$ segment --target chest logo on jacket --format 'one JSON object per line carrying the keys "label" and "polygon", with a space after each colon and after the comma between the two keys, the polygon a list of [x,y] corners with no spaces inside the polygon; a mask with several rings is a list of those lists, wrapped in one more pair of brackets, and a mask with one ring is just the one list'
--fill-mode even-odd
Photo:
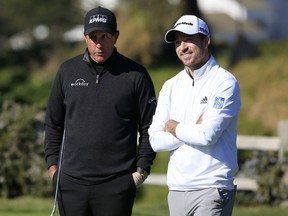
{"label": "chest logo on jacket", "polygon": [[208,100],[206,96],[200,101],[200,104],[207,104]]}
{"label": "chest logo on jacket", "polygon": [[82,86],[87,87],[89,83],[85,82],[85,80],[81,78],[77,79],[74,83],[71,83],[71,86]]}

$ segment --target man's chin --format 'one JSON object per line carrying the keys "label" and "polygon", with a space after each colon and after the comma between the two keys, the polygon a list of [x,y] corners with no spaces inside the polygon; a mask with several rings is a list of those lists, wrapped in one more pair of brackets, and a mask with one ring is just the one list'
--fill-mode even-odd
{"label": "man's chin", "polygon": [[96,56],[98,57],[93,57],[93,60],[98,63],[102,63],[106,61],[106,60],[107,59],[102,56]]}

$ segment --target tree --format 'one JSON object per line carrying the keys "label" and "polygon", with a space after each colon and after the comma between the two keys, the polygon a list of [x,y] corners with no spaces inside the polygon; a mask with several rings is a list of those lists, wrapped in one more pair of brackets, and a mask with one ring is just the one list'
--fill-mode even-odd
{"label": "tree", "polygon": [[164,39],[164,35],[167,29],[171,28],[175,21],[182,13],[182,3],[174,5],[165,0],[160,0],[156,1],[150,0],[123,0],[123,1],[117,10],[118,24],[120,32],[120,37],[117,43],[119,50],[130,57],[148,66],[159,63],[161,60],[161,54],[163,50]]}
{"label": "tree", "polygon": [[42,126],[43,116],[43,112],[35,106],[22,105],[10,102],[5,102],[1,108],[0,117],[1,130],[0,131],[0,180],[0,196],[4,197],[13,198],[22,195],[46,195],[50,193],[51,189],[47,186],[49,185],[46,166],[44,160],[44,151],[42,142],[43,132]]}
{"label": "tree", "polygon": [[[54,49],[59,48],[63,33],[75,25],[83,22],[83,14],[80,5],[81,0],[51,0],[47,1],[29,0],[22,1],[16,0],[1,0],[0,5],[0,40],[1,44],[0,59],[0,63],[2,67],[18,64],[22,66],[29,64],[32,62],[43,61],[52,53]],[[11,36],[20,36],[11,43],[15,46],[18,43],[26,43],[27,47],[21,50],[11,50],[10,42]],[[46,30],[48,34],[48,37],[41,40],[37,39],[36,30],[41,31],[41,28],[36,28],[42,25],[42,32]]]}
{"label": "tree", "polygon": [[40,24],[48,25],[51,29],[51,31],[54,35],[63,33],[65,31],[69,28],[76,24],[82,23],[81,15],[83,11],[81,11],[80,6],[80,0],[60,0],[62,1],[54,0],[45,1],[31,0],[20,1],[18,0],[1,0],[0,7],[0,22],[1,26],[0,35],[3,36],[11,36],[16,33],[28,29],[32,29],[36,26]]}
{"label": "tree", "polygon": [[[29,103],[42,100],[47,97],[42,93],[47,93],[47,89],[50,85],[46,75],[44,80],[39,80],[39,78],[35,81],[34,73],[38,70],[43,73],[43,69],[37,69],[42,67],[53,57],[57,55],[58,52],[72,45],[64,43],[62,38],[63,33],[75,25],[83,23],[83,12],[80,6],[81,0],[51,0],[47,1],[29,0],[22,1],[16,0],[0,0],[0,65],[0,106],[5,99],[16,101],[22,103]],[[35,30],[42,32],[46,30],[49,33],[46,38],[39,38],[39,34],[35,34]],[[16,44],[23,44],[27,45],[18,50]]]}

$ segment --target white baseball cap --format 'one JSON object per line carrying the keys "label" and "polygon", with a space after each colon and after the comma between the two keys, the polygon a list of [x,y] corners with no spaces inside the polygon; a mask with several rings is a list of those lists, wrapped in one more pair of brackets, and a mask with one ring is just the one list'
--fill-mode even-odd
{"label": "white baseball cap", "polygon": [[165,40],[167,43],[171,43],[175,41],[175,33],[177,32],[181,32],[188,35],[192,35],[200,33],[207,36],[210,34],[209,31],[207,24],[201,19],[193,15],[185,15],[181,17],[180,17],[174,26],[172,30],[171,28],[165,35]]}

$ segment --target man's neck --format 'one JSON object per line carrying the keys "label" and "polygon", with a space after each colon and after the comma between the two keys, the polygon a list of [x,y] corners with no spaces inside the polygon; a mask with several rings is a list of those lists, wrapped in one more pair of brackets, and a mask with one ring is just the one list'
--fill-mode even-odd
{"label": "man's neck", "polygon": [[185,69],[186,71],[193,80],[194,78],[194,71],[200,68],[207,63],[207,60],[208,62],[210,58],[210,54],[208,55],[206,56],[208,57],[203,58],[204,60],[200,63],[196,65],[192,66],[188,67],[190,66],[185,66]]}

